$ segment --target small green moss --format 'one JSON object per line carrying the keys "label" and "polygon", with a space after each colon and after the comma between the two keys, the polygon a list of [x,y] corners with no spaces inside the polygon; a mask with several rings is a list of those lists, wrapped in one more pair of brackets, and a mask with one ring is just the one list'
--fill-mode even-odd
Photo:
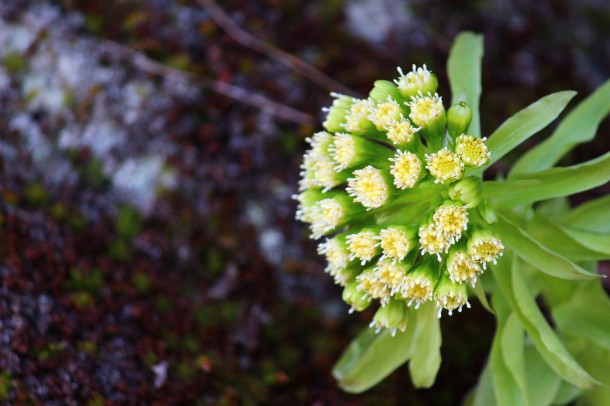
{"label": "small green moss", "polygon": [[98,349],[97,345],[95,342],[88,340],[83,340],[78,343],[78,346],[79,350],[90,354],[96,354]]}
{"label": "small green moss", "polygon": [[167,297],[160,295],[159,295],[155,297],[155,306],[156,310],[163,314],[165,314],[169,311],[171,307],[171,303]]}
{"label": "small green moss", "polygon": [[91,306],[95,301],[93,296],[89,292],[85,291],[76,291],[71,296],[72,303],[78,310],[84,309]]}
{"label": "small green moss", "polygon": [[65,348],[65,344],[61,342],[51,342],[38,353],[38,359],[42,361],[47,360],[56,356],[60,354]]}
{"label": "small green moss", "polygon": [[27,185],[24,190],[23,193],[27,203],[33,206],[38,207],[44,206],[48,201],[49,197],[47,192],[42,184],[37,182],[32,182]]}
{"label": "small green moss", "polygon": [[27,59],[18,52],[10,52],[5,55],[3,59],[3,63],[6,69],[9,74],[15,74],[23,72],[27,69],[28,65]]}
{"label": "small green moss", "polygon": [[108,248],[108,254],[114,261],[121,262],[125,262],[130,259],[131,255],[131,249],[128,243],[124,239],[120,238],[111,243]]}
{"label": "small green moss", "polygon": [[194,378],[197,372],[197,366],[191,363],[182,362],[184,363],[178,363],[175,367],[178,378],[182,380],[187,381]]}
{"label": "small green moss", "polygon": [[132,238],[137,235],[141,228],[141,219],[139,214],[136,209],[129,206],[123,206],[118,209],[116,229],[119,235],[128,238]]}
{"label": "small green moss", "polygon": [[150,279],[147,274],[142,271],[139,271],[132,276],[132,281],[135,287],[138,291],[142,293],[146,293],[150,291],[151,286],[151,282]]}
{"label": "small green moss", "polygon": [[107,403],[103,396],[99,393],[95,393],[87,402],[86,405],[89,406],[105,406]]}
{"label": "small green moss", "polygon": [[2,371],[0,374],[0,400],[4,401],[9,399],[8,398],[10,393],[10,391],[12,384],[12,379],[11,375],[9,371]]}
{"label": "small green moss", "polygon": [[87,271],[76,268],[71,268],[69,279],[64,283],[64,287],[69,290],[81,291],[85,291],[93,295],[97,295],[102,287],[104,282],[104,275],[99,269],[95,269]]}

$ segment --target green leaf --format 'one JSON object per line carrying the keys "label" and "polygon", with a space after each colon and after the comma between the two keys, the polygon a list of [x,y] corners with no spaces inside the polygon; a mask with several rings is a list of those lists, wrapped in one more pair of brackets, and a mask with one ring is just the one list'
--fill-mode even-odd
{"label": "green leaf", "polygon": [[534,238],[546,247],[555,252],[561,252],[564,257],[574,261],[579,261],[600,260],[610,258],[610,235],[593,233],[564,226],[557,222],[550,220],[546,217],[538,214],[532,220],[527,223],[527,232]]}
{"label": "green leaf", "polygon": [[610,195],[608,195],[603,197],[583,203],[563,216],[561,220],[564,225],[591,231],[610,233]]}
{"label": "green leaf", "polygon": [[558,305],[551,308],[553,318],[560,330],[564,330],[570,334],[582,337],[594,342],[610,351],[610,300],[599,282],[590,282],[592,283],[581,284],[575,289],[574,293],[570,299]]}
{"label": "green leaf", "polygon": [[[597,158],[578,165],[566,167],[557,167],[534,173],[516,176],[512,179],[502,183],[506,189],[519,188],[517,192],[494,197],[493,202],[496,206],[512,206],[525,204],[547,199],[574,194],[602,185],[610,181],[610,152]],[[542,182],[537,185],[533,184],[528,187],[523,186],[526,180],[536,180]]]}
{"label": "green leaf", "polygon": [[600,276],[591,273],[557,253],[550,250],[541,244],[526,232],[506,218],[503,214],[499,214],[498,218],[498,222],[492,225],[493,229],[499,234],[502,240],[515,254],[541,271],[555,277],[566,279],[592,279]]}
{"label": "green leaf", "polygon": [[472,289],[475,294],[475,295],[483,307],[492,314],[494,314],[494,312],[488,301],[485,291],[483,287],[481,278],[480,277],[474,287]]}
{"label": "green leaf", "polygon": [[495,395],[499,405],[528,405],[527,386],[525,379],[525,368],[523,351],[524,341],[524,333],[523,328],[518,318],[511,310],[502,295],[497,294],[492,297],[497,316],[497,327],[492,346],[490,357],[490,365],[492,373],[492,379]]}
{"label": "green leaf", "polygon": [[545,96],[509,118],[490,136],[486,143],[491,152],[491,161],[484,167],[479,169],[480,172],[491,165],[527,139],[544,128],[554,120],[563,110],[576,93],[572,91],[562,91]]}
{"label": "green leaf", "polygon": [[488,363],[479,378],[479,381],[475,390],[471,395],[467,401],[464,406],[482,406],[497,405],[498,403],[495,397],[493,386],[491,368],[488,361]]}
{"label": "green leaf", "polygon": [[532,149],[526,152],[513,166],[509,177],[520,174],[543,170],[551,167],[555,164],[568,152],[578,145],[593,139],[601,122],[610,112],[610,81],[607,81],[566,116],[551,136]]}
{"label": "green leaf", "polygon": [[570,337],[567,341],[567,345],[582,365],[588,369],[594,377],[604,384],[582,392],[581,400],[587,400],[584,402],[577,401],[577,405],[600,406],[606,406],[610,404],[610,370],[607,365],[610,365],[610,351],[588,340],[575,337]]}
{"label": "green leaf", "polygon": [[417,388],[427,388],[433,385],[441,363],[440,349],[442,340],[440,326],[440,320],[434,303],[429,301],[421,305],[419,309],[412,312],[411,316],[416,315],[416,321],[410,325],[415,324],[415,330],[413,334],[413,342],[414,344],[409,365],[409,369],[413,384]]}
{"label": "green leaf", "polygon": [[452,105],[460,101],[464,101],[471,107],[473,116],[469,129],[469,134],[477,137],[481,136],[480,125],[479,102],[482,89],[481,84],[481,63],[483,55],[483,37],[470,32],[462,32],[455,40],[448,59],[447,66],[448,77],[452,95]]}
{"label": "green leaf", "polygon": [[527,192],[542,185],[542,181],[538,179],[530,179],[532,180],[509,181],[501,180],[503,181],[486,181],[482,182],[482,194],[484,198],[490,198],[496,201],[500,201],[504,198],[508,198],[520,192]]}
{"label": "green leaf", "polygon": [[524,357],[525,361],[527,382],[531,383],[528,389],[529,401],[531,405],[550,405],[555,398],[558,391],[561,386],[562,380],[549,366],[545,361],[532,343],[526,343],[524,350]]}
{"label": "green leaf", "polygon": [[581,388],[591,388],[598,383],[577,363],[559,339],[544,317],[528,289],[521,272],[517,258],[511,261],[507,258],[501,258],[494,270],[494,275],[502,292],[518,316],[526,331],[542,357],[556,373],[569,382]]}
{"label": "green leaf", "polygon": [[406,332],[397,332],[393,338],[389,330],[385,329],[376,334],[374,329],[368,328],[352,341],[334,367],[332,373],[342,389],[351,393],[360,393],[374,386],[401,365],[407,361],[411,354],[412,341],[414,334],[415,327],[412,322]]}

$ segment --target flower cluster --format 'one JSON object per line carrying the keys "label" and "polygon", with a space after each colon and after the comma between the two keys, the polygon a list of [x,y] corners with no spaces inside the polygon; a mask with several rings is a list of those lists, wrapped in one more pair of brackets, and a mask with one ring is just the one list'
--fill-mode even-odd
{"label": "flower cluster", "polygon": [[474,286],[489,262],[495,262],[503,251],[502,241],[488,229],[489,207],[481,198],[481,177],[467,176],[469,168],[480,168],[490,161],[490,152],[483,139],[467,134],[472,114],[467,104],[460,102],[446,111],[441,98],[437,93],[437,78],[424,66],[405,73],[399,68],[400,76],[393,82],[377,80],[368,98],[362,100],[337,94],[323,124],[325,129],[308,139],[311,147],[304,157],[299,188],[297,218],[310,224],[312,239],[326,238],[319,246],[319,253],[327,258],[326,272],[344,287],[343,299],[356,311],[365,310],[375,299],[381,303],[371,326],[404,331],[408,306],[418,308],[423,302],[434,301],[439,313],[469,307],[467,285]]}

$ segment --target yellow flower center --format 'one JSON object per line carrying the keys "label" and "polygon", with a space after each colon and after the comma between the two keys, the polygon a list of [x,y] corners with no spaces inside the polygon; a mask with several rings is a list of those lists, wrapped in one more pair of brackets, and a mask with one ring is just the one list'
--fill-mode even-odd
{"label": "yellow flower center", "polygon": [[464,252],[456,252],[448,258],[447,267],[452,282],[459,283],[470,280],[474,283],[478,275],[482,274],[483,270],[479,264],[472,258]]}
{"label": "yellow flower center", "polygon": [[427,226],[420,227],[418,232],[422,253],[436,254],[440,262],[440,253],[444,252],[446,253],[451,244],[450,238],[439,230],[437,228],[433,223]]}
{"label": "yellow flower center", "polygon": [[394,145],[398,145],[411,143],[415,135],[421,128],[414,127],[408,120],[402,120],[392,124],[389,129],[387,133],[387,137]]}
{"label": "yellow flower center", "polygon": [[469,309],[470,307],[467,297],[462,295],[451,291],[441,295],[435,295],[436,306],[439,310],[439,318],[440,316],[440,310],[444,308],[448,310],[449,315],[451,316],[454,310],[458,308],[460,312],[462,308],[465,304]]}
{"label": "yellow flower center", "polygon": [[474,258],[480,261],[487,262],[491,261],[495,264],[498,257],[502,255],[504,247],[500,240],[494,237],[490,236],[474,242],[472,245],[471,252]]}
{"label": "yellow flower center", "polygon": [[401,267],[389,261],[383,260],[379,262],[377,267],[375,270],[378,277],[380,281],[384,283],[390,292],[390,296],[402,290],[405,282],[405,270]]}
{"label": "yellow flower center", "polygon": [[406,233],[402,230],[395,228],[388,228],[380,231],[379,240],[380,238],[380,245],[383,251],[383,255],[397,260],[403,260],[411,249],[411,244],[407,237]]}
{"label": "yellow flower center", "polygon": [[412,276],[408,275],[405,283],[403,289],[403,294],[405,298],[410,299],[408,305],[410,306],[414,301],[416,304],[416,308],[418,308],[420,304],[432,298],[434,288],[430,280],[422,277]]}
{"label": "yellow flower center", "polygon": [[355,142],[352,136],[348,134],[339,133],[335,135],[332,151],[332,158],[337,162],[336,168],[339,170],[343,170],[351,166],[351,164],[356,155],[355,146]]}
{"label": "yellow flower center", "polygon": [[477,168],[482,166],[489,162],[491,154],[484,142],[487,139],[476,138],[469,135],[460,135],[456,140],[456,152],[459,156],[465,165]]}
{"label": "yellow flower center", "polygon": [[465,207],[454,205],[443,205],[438,208],[434,214],[433,219],[437,225],[438,228],[445,234],[452,237],[456,237],[455,240],[459,239],[461,233],[467,229],[468,221],[468,214]]}
{"label": "yellow flower center", "polygon": [[394,177],[394,184],[397,188],[402,189],[410,188],[414,187],[420,176],[422,168],[422,164],[416,154],[409,152],[398,151],[394,157],[389,160],[393,162],[390,172]]}
{"label": "yellow flower center", "polygon": [[357,133],[364,131],[363,124],[368,121],[368,117],[370,113],[371,109],[373,109],[375,105],[372,99],[365,99],[363,100],[357,100],[351,105],[350,110],[346,118],[345,128],[348,132]]}
{"label": "yellow flower center", "polygon": [[359,202],[368,209],[377,208],[383,205],[389,199],[389,189],[383,176],[381,171],[371,166],[354,171],[354,177],[348,179],[348,186],[346,190],[354,199],[354,201]]}
{"label": "yellow flower center", "polygon": [[378,254],[377,239],[375,233],[368,231],[358,233],[349,235],[347,238],[348,250],[351,252],[350,259],[358,258],[363,264],[368,261],[372,260]]}
{"label": "yellow flower center", "polygon": [[430,154],[426,154],[426,161],[427,163],[426,167],[435,178],[435,183],[446,183],[461,179],[463,175],[464,165],[458,156],[446,149],[442,149],[436,153]]}
{"label": "yellow flower center", "polygon": [[413,122],[419,127],[423,127],[437,119],[443,114],[444,110],[441,98],[436,94],[433,96],[415,96],[409,104],[411,111],[409,116]]}
{"label": "yellow flower center", "polygon": [[393,124],[403,119],[401,106],[389,96],[386,102],[380,103],[374,108],[371,111],[369,118],[379,130],[389,130]]}
{"label": "yellow flower center", "polygon": [[318,253],[325,256],[328,263],[326,270],[328,272],[333,271],[340,270],[344,268],[348,265],[349,259],[349,253],[342,244],[341,244],[334,239],[329,239],[318,246]]}
{"label": "yellow flower center", "polygon": [[423,67],[416,68],[413,64],[412,70],[405,75],[400,67],[397,68],[400,75],[398,79],[394,80],[398,88],[409,93],[415,92],[423,86],[427,86],[429,84],[431,77],[431,73],[424,64]]}
{"label": "yellow flower center", "polygon": [[339,225],[343,219],[345,214],[343,207],[339,202],[331,198],[332,199],[324,199],[320,201],[314,206],[311,209],[307,215],[311,222],[312,235],[316,238],[320,238],[323,235],[331,231]]}
{"label": "yellow flower center", "polygon": [[390,291],[388,287],[378,276],[373,270],[369,270],[371,271],[366,271],[359,275],[356,279],[359,283],[359,290],[363,291],[375,299],[382,299],[385,303],[385,301],[389,300],[390,295]]}

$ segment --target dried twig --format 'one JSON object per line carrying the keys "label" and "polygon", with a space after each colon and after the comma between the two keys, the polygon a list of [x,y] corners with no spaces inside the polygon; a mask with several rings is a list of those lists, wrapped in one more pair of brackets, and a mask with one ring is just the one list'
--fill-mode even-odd
{"label": "dried twig", "polygon": [[271,58],[296,71],[321,86],[331,91],[338,92],[357,97],[360,96],[350,89],[339,83],[308,63],[251,35],[234,22],[213,0],[196,0],[199,5],[204,8],[213,20],[233,39],[244,46],[261,53]]}
{"label": "dried twig", "polygon": [[135,66],[142,70],[155,75],[161,76],[169,80],[184,83],[197,83],[218,93],[234,99],[245,104],[251,105],[280,118],[300,124],[309,125],[315,123],[316,119],[312,116],[292,108],[269,99],[259,94],[253,93],[247,90],[233,85],[195,74],[170,67],[162,64],[148,57],[143,53],[118,43],[108,40],[100,40],[100,45],[99,49],[104,52],[116,55],[130,62]]}

